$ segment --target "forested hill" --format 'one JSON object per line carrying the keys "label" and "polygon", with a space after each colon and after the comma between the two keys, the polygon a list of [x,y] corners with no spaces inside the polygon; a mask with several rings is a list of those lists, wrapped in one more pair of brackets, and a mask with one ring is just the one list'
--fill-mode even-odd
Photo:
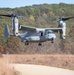
{"label": "forested hill", "polygon": [[[4,53],[69,53],[74,54],[74,19],[73,19],[66,21],[67,25],[67,31],[66,40],[61,40],[60,41],[59,36],[60,35],[56,34],[57,35],[57,39],[56,39],[54,44],[51,44],[50,41],[43,43],[42,47],[38,47],[37,44],[31,44],[28,46],[26,46],[22,43],[21,43],[19,38],[15,37],[10,37],[9,39],[5,39],[4,36],[4,25],[7,24],[10,26],[10,30],[11,28],[11,18],[4,17],[0,16],[0,43],[2,47],[3,45],[4,49]],[[32,26],[37,27],[57,27],[58,23],[55,21],[51,21],[44,19],[49,17],[54,18],[65,17],[69,17],[74,16],[74,5],[72,4],[58,3],[60,4],[46,4],[36,5],[28,6],[17,8],[12,9],[10,8],[0,8],[0,14],[9,14],[16,13],[23,16],[23,18],[19,18],[19,20],[20,24]]]}

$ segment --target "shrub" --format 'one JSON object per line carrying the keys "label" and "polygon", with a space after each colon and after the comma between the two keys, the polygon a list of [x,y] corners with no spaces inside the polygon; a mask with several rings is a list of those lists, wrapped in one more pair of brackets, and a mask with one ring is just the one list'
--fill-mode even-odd
{"label": "shrub", "polygon": [[0,58],[2,56],[3,50],[4,50],[2,46],[0,46]]}

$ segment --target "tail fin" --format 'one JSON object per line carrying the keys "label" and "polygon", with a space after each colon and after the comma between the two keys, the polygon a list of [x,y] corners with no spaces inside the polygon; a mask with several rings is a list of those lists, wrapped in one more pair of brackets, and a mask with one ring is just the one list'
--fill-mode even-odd
{"label": "tail fin", "polygon": [[8,25],[5,25],[4,37],[7,38],[11,37],[10,36],[9,28]]}

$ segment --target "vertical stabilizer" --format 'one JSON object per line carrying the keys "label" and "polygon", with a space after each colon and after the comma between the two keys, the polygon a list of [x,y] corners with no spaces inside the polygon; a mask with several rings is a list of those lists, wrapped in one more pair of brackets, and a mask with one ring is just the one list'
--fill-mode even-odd
{"label": "vertical stabilizer", "polygon": [[7,38],[11,37],[10,36],[9,28],[8,25],[5,25],[4,37]]}

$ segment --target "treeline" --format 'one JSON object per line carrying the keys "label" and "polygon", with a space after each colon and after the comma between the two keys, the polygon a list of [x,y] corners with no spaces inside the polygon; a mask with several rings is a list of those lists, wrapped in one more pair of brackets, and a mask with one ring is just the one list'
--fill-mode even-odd
{"label": "treeline", "polygon": [[[67,25],[67,31],[66,40],[61,40],[60,41],[59,36],[60,35],[56,34],[57,35],[57,39],[56,39],[54,44],[51,44],[49,41],[45,43],[44,42],[42,47],[38,47],[37,44],[32,44],[28,46],[26,46],[22,43],[21,42],[19,38],[15,37],[10,37],[9,39],[5,39],[4,36],[4,25],[7,24],[9,25],[11,31],[11,18],[5,17],[0,16],[0,45],[4,47],[4,52],[2,53],[69,53],[74,54],[74,19],[73,19],[66,21]],[[32,26],[37,27],[57,27],[58,25],[59,24],[55,21],[50,21],[46,19],[50,17],[52,18],[67,17],[74,16],[74,5],[72,4],[58,3],[60,4],[44,4],[36,5],[28,6],[17,8],[12,9],[10,8],[0,8],[0,14],[10,14],[14,13],[20,15],[24,16],[22,17],[24,18],[19,18],[19,22],[20,24]],[[16,41],[17,39],[19,41]],[[14,40],[15,38],[16,40]]]}

